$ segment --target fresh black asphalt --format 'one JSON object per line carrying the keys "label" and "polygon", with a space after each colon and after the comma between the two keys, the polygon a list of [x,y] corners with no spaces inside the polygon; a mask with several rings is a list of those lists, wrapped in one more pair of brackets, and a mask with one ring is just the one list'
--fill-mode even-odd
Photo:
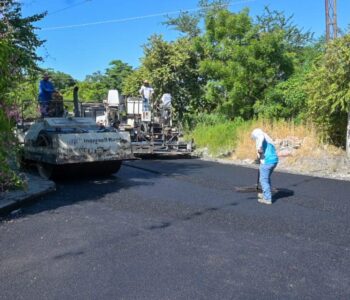
{"label": "fresh black asphalt", "polygon": [[0,299],[350,299],[350,182],[309,177],[275,172],[272,179],[273,185],[277,188],[274,205],[270,206],[258,204],[255,193],[238,193],[235,187],[254,186],[258,170],[191,159],[163,159],[127,162],[116,175],[105,178],[93,178],[69,179],[57,182],[57,192],[46,196],[14,213],[0,222]]}

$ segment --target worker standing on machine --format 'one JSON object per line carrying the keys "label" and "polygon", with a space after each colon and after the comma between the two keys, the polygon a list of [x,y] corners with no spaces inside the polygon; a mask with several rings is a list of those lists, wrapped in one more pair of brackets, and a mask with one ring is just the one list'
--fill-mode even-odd
{"label": "worker standing on machine", "polygon": [[154,91],[152,87],[150,85],[148,81],[149,80],[144,80],[143,84],[140,89],[139,92],[141,96],[143,99],[143,110],[145,111],[149,111],[150,109],[150,102],[152,98]]}
{"label": "worker standing on machine", "polygon": [[48,73],[44,73],[42,80],[40,81],[39,88],[39,94],[38,99],[40,107],[41,117],[45,117],[49,116],[49,109],[50,101],[51,101],[53,97],[53,93],[57,92],[56,91],[53,84],[50,80],[50,77]]}
{"label": "worker standing on machine", "polygon": [[166,93],[162,95],[161,100],[161,115],[164,120],[164,121],[166,124],[170,124],[171,122],[171,114],[172,106],[171,104],[172,98],[170,93]]}

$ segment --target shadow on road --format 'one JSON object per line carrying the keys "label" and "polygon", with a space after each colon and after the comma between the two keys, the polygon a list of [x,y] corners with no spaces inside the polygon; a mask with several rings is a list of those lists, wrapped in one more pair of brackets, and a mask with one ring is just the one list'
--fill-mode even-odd
{"label": "shadow on road", "polygon": [[199,169],[205,166],[197,163],[191,163],[189,159],[185,164],[181,164],[168,162],[165,158],[161,158],[161,163],[165,163],[168,166],[166,174],[155,169],[139,166],[137,161],[125,163],[117,174],[108,176],[93,176],[85,174],[79,174],[79,178],[73,177],[67,174],[67,178],[61,178],[55,181],[57,189],[55,193],[41,197],[30,203],[23,205],[21,209],[14,212],[0,219],[0,221],[7,221],[11,219],[24,217],[27,215],[37,214],[46,211],[53,211],[60,207],[72,205],[86,201],[100,201],[105,196],[109,194],[117,193],[122,190],[131,189],[135,187],[146,186],[151,186],[155,183],[151,181],[164,176],[179,175],[185,175],[194,170]]}
{"label": "shadow on road", "polygon": [[294,195],[294,191],[287,189],[277,188],[276,194],[275,192],[273,195],[273,202],[276,202],[284,198],[286,198],[290,197]]}
{"label": "shadow on road", "polygon": [[190,221],[200,217],[214,212],[219,211],[228,207],[235,206],[239,204],[236,202],[232,202],[227,204],[226,204],[219,207],[210,207],[199,210],[189,214],[183,217],[181,217],[175,220],[170,221],[162,222],[159,224],[154,224],[150,226],[146,227],[146,229],[151,230],[159,230],[167,228],[177,223],[186,221]]}

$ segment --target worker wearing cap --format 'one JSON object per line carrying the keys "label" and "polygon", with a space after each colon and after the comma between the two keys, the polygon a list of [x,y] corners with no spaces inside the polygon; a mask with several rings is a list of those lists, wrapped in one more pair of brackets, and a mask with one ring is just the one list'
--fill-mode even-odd
{"label": "worker wearing cap", "polygon": [[52,99],[52,96],[55,91],[54,84],[50,81],[50,77],[48,73],[45,73],[39,85],[39,94],[38,99],[40,107],[41,116],[43,117],[47,117],[49,112],[49,104]]}
{"label": "worker wearing cap", "polygon": [[143,99],[143,109],[144,111],[148,111],[149,109],[150,101],[153,95],[154,91],[152,87],[150,85],[148,81],[149,80],[144,80],[143,84],[140,89],[139,92]]}
{"label": "worker wearing cap", "polygon": [[269,135],[268,135],[259,128],[253,130],[251,135],[252,139],[256,142],[257,155],[260,160],[259,174],[260,174],[259,178],[260,184],[262,188],[262,194],[258,194],[258,202],[265,204],[272,204],[271,181],[271,177],[272,173],[277,165],[278,161],[278,156],[272,140]]}

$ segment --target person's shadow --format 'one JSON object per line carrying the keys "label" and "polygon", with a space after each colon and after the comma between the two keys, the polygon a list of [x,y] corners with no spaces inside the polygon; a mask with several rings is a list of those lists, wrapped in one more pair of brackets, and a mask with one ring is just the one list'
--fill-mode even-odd
{"label": "person's shadow", "polygon": [[294,195],[294,191],[288,189],[282,188],[277,188],[275,192],[273,194],[272,201],[275,202],[279,201],[280,199],[290,197]]}

